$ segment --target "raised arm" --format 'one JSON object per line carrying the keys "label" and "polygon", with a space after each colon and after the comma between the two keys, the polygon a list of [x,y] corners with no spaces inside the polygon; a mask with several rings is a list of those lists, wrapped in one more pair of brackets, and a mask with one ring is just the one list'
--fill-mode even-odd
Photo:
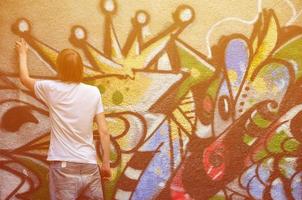
{"label": "raised arm", "polygon": [[27,57],[28,45],[22,37],[19,41],[16,41],[16,48],[18,53],[19,59],[19,76],[22,83],[22,84],[30,90],[33,91],[34,89],[35,79],[31,78],[30,77],[28,72],[27,61]]}
{"label": "raised arm", "polygon": [[108,181],[111,176],[110,163],[110,135],[108,131],[104,113],[100,113],[96,115],[96,121],[98,128],[99,135],[101,144],[102,152],[102,163],[101,170],[102,178]]}

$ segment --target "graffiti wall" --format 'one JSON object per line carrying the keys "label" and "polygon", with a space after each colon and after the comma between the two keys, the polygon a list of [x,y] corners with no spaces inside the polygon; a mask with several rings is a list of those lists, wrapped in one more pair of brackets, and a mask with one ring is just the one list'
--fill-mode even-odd
{"label": "graffiti wall", "polygon": [[[39,79],[56,79],[55,59],[62,48],[73,48],[80,52],[85,62],[85,75],[84,82],[98,87],[102,95],[111,136],[111,164],[113,175],[111,181],[104,184],[105,199],[138,200],[219,200],[223,199],[242,200],[249,199],[302,200],[302,25],[302,2],[298,0],[236,0],[214,1],[196,0],[181,1],[169,0],[138,1],[104,0],[79,1],[63,0],[49,1],[1,0],[0,5],[0,179],[0,199],[48,199],[48,165],[46,158],[49,142],[50,127],[47,106],[19,83],[14,41],[21,36],[30,44],[29,66],[32,77]],[[95,131],[96,144],[100,158],[100,143]]]}

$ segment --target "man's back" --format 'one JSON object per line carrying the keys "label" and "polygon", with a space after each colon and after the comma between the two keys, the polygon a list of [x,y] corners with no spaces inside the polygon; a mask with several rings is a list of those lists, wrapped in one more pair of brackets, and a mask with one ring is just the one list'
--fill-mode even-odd
{"label": "man's back", "polygon": [[[111,175],[110,166],[110,136],[107,127],[100,94],[97,88],[82,83],[84,67],[79,53],[71,49],[64,49],[58,55],[56,61],[57,77],[59,81],[53,81],[49,80],[39,81],[30,77],[28,72],[27,61],[27,56],[28,46],[24,39],[20,39],[16,44],[16,48],[19,54],[19,60],[20,80],[29,90],[34,91],[37,97],[41,99],[48,105],[50,114],[51,126],[51,132],[50,145],[48,154],[49,166],[49,190],[51,199],[78,199],[80,194],[87,199],[103,199],[100,172],[105,180],[109,180]],[[96,151],[93,142],[92,126],[94,116],[95,117],[101,145],[102,157],[102,164],[99,171],[97,162]]]}
{"label": "man's back", "polygon": [[99,113],[103,112],[103,108],[101,100],[101,96],[97,88],[83,83],[66,83],[59,81],[45,80],[36,82],[34,90],[37,96],[43,100],[48,105],[50,114],[51,126],[51,141],[48,156],[48,160],[55,160],[75,162],[86,163],[96,163],[96,151],[93,142],[92,125],[94,116]]}

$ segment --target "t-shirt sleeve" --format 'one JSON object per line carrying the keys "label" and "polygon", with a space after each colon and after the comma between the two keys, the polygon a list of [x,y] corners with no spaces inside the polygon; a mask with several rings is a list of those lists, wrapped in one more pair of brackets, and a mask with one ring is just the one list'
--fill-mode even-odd
{"label": "t-shirt sleeve", "polygon": [[102,100],[102,96],[98,90],[97,92],[98,96],[98,100],[96,108],[96,114],[98,114],[104,112],[104,109]]}
{"label": "t-shirt sleeve", "polygon": [[47,91],[48,93],[47,81],[43,80],[37,80],[36,82],[35,80],[34,88],[34,92],[36,96],[37,97],[43,101],[43,102],[48,103],[48,98]]}

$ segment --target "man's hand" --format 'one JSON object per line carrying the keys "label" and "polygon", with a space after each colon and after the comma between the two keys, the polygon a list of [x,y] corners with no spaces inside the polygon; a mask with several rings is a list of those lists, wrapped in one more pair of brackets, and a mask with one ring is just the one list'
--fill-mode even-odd
{"label": "man's hand", "polygon": [[111,175],[111,170],[109,164],[102,164],[100,168],[101,177],[104,182],[105,180],[105,182],[110,180],[112,173]]}
{"label": "man's hand", "polygon": [[22,55],[27,55],[27,54],[29,47],[25,40],[22,38],[17,41],[16,42],[16,46],[15,46],[17,51],[20,57]]}

